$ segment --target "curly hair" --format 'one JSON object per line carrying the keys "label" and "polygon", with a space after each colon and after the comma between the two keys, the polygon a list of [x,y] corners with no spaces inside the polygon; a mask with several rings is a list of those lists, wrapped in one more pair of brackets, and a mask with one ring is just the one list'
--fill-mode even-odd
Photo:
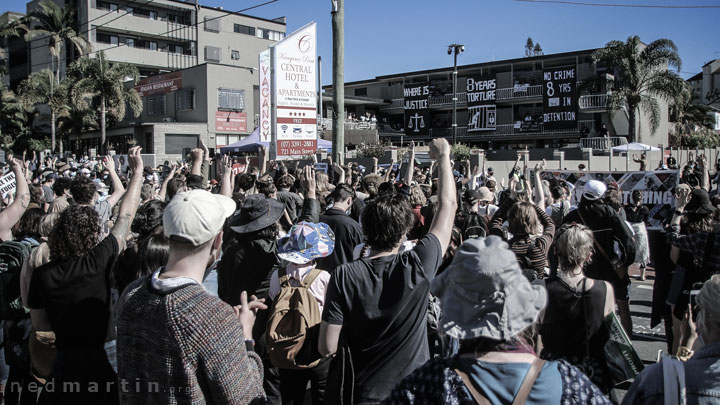
{"label": "curly hair", "polygon": [[244,173],[237,176],[235,180],[235,191],[247,191],[251,189],[255,185],[256,177],[251,174]]}
{"label": "curly hair", "polygon": [[276,184],[279,189],[289,189],[293,186],[294,182],[295,182],[293,177],[291,176],[286,174],[286,175],[281,176],[276,180]]}
{"label": "curly hair", "polygon": [[79,257],[90,251],[98,242],[101,232],[100,219],[98,213],[91,207],[84,205],[72,205],[62,212],[54,228],[50,233],[48,241],[50,252],[51,260],[55,260]]}
{"label": "curly hair", "polygon": [[362,212],[361,221],[362,228],[367,240],[367,245],[374,249],[383,251],[392,249],[398,245],[409,229],[413,224],[415,219],[410,204],[406,198],[398,195],[389,193],[380,196],[368,204]]}
{"label": "curly hair", "polygon": [[55,180],[55,181],[52,187],[54,193],[58,196],[62,196],[65,192],[65,191],[70,189],[71,181],[69,178],[64,177],[60,177]]}
{"label": "curly hair", "polygon": [[138,238],[142,238],[148,235],[155,233],[157,228],[163,226],[163,216],[164,210],[167,205],[167,202],[156,200],[151,200],[139,207],[131,226],[131,231],[139,234]]}
{"label": "curly hair", "polygon": [[411,194],[409,200],[412,206],[425,206],[427,199],[424,192],[418,185],[411,186]]}
{"label": "curly hair", "polygon": [[582,266],[593,251],[593,245],[594,237],[592,231],[584,225],[580,224],[564,224],[558,231],[556,236],[555,249],[559,263],[559,271],[571,271]]}
{"label": "curly hair", "polygon": [[97,187],[95,182],[89,178],[84,176],[76,176],[72,181],[70,185],[70,191],[73,197],[74,201],[78,204],[88,204],[92,203],[94,197],[97,191]]}
{"label": "curly hair", "polygon": [[364,190],[369,194],[371,199],[375,197],[378,193],[378,189],[379,185],[383,182],[383,178],[376,174],[370,174],[365,176],[362,180],[362,185]]}

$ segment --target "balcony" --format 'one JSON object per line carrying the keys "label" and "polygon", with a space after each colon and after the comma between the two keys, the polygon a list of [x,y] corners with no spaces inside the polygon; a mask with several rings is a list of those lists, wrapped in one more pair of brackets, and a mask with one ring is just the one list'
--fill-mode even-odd
{"label": "balcony", "polygon": [[589,138],[585,138],[581,140],[580,144],[582,148],[590,148],[597,151],[606,151],[611,148],[627,144],[627,137],[591,137]]}
{"label": "balcony", "polygon": [[594,112],[602,112],[606,110],[607,106],[607,102],[608,94],[597,94],[595,95],[586,95],[580,96],[579,103],[579,107],[581,111],[589,113]]}
{"label": "balcony", "polygon": [[[453,105],[453,99],[452,94],[446,94],[441,96],[434,96],[430,97],[430,105],[434,106]],[[458,99],[457,104],[466,103],[467,99],[466,97],[466,93],[456,93]]]}
{"label": "balcony", "polygon": [[[466,127],[457,127],[457,136],[459,141],[468,140],[480,140],[484,138],[509,137],[522,138],[530,138],[538,136],[545,136],[557,134],[583,134],[585,130],[588,133],[595,133],[595,120],[579,120],[577,128],[557,129],[545,129],[543,123],[538,123],[528,127],[524,127],[516,123],[496,125],[496,131],[478,131],[468,132]],[[452,136],[452,128],[430,128],[428,139],[443,137],[448,138]],[[381,135],[383,136],[396,138],[405,135],[403,131],[381,130]]]}

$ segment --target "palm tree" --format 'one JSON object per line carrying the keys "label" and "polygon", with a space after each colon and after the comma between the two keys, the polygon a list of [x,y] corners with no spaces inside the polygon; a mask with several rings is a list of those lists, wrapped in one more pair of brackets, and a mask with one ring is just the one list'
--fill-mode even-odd
{"label": "palm tree", "polygon": [[[23,20],[10,21],[5,19],[0,22],[0,38],[4,38],[8,39],[16,36],[20,36],[22,32],[27,32],[27,28]],[[5,59],[6,61],[7,57],[4,49],[0,47],[0,60]],[[0,75],[5,73],[8,66],[0,65]]]}
{"label": "palm tree", "polygon": [[56,126],[58,117],[66,113],[68,106],[68,90],[67,79],[58,84],[55,80],[55,76],[50,69],[45,69],[33,73],[19,85],[19,91],[23,102],[30,108],[39,105],[47,104],[50,109],[51,149],[54,153],[56,145]]}
{"label": "palm tree", "polygon": [[50,0],[44,0],[39,3],[39,8],[28,15],[31,22],[31,28],[26,35],[26,40],[48,39],[50,55],[55,59],[55,64],[54,68],[57,84],[60,80],[60,58],[63,48],[67,42],[79,52],[82,53],[90,49],[90,43],[75,31],[75,20],[72,7],[62,7]]}
{"label": "palm tree", "polygon": [[669,39],[658,39],[644,47],[638,36],[630,36],[626,42],[618,41],[608,42],[605,47],[597,50],[593,53],[593,61],[602,63],[614,69],[614,78],[603,78],[605,87],[608,91],[608,111],[614,112],[624,107],[627,111],[629,122],[629,141],[634,142],[636,138],[636,117],[641,108],[648,116],[651,129],[654,134],[659,126],[661,113],[658,98],[670,102],[683,90],[685,82],[677,73],[669,71],[668,67],[680,70],[681,61],[676,45]]}
{"label": "palm tree", "polygon": [[28,111],[20,100],[13,91],[0,86],[0,132],[2,135],[2,143],[7,144],[12,143],[12,139],[24,133],[27,120],[28,120]]}
{"label": "palm tree", "polygon": [[692,88],[686,83],[683,89],[676,97],[671,109],[676,124],[676,128],[680,134],[686,134],[694,132],[699,127],[703,127],[709,129],[714,129],[715,122],[713,117],[708,114],[714,110],[710,106],[702,104],[692,104]]}
{"label": "palm tree", "polygon": [[136,67],[125,63],[108,63],[103,52],[99,52],[95,58],[82,58],[73,63],[70,67],[69,73],[73,81],[70,90],[72,103],[79,106],[83,105],[92,106],[96,101],[100,111],[99,126],[101,131],[100,146],[100,153],[104,154],[105,150],[107,115],[116,121],[120,121],[125,117],[126,105],[130,106],[134,117],[139,117],[142,110],[142,100],[133,87],[126,87],[124,83],[129,80],[138,81],[139,73]]}

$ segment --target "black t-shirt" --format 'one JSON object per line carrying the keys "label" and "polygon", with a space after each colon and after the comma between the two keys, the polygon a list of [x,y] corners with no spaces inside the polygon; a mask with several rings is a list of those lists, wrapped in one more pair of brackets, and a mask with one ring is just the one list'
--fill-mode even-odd
{"label": "black t-shirt", "polygon": [[330,324],[343,325],[343,335],[350,348],[355,374],[354,398],[358,402],[383,400],[398,382],[429,359],[426,318],[430,284],[441,262],[443,254],[438,239],[431,233],[418,241],[414,249],[399,254],[370,259],[362,259],[337,267],[329,282],[322,319]]}
{"label": "black t-shirt", "polygon": [[52,328],[56,335],[56,345],[57,349],[103,347],[109,330],[114,330],[114,326],[109,327],[108,322],[113,322],[110,312],[110,271],[119,252],[118,242],[111,233],[89,252],[81,257],[50,262],[36,269],[33,273],[28,295],[28,307],[35,309],[45,309]]}

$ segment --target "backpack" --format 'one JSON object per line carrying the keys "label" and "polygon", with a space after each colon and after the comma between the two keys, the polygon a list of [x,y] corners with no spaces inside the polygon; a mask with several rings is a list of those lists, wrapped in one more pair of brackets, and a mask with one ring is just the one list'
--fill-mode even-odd
{"label": "backpack", "polygon": [[475,238],[483,238],[487,236],[486,231],[487,227],[485,218],[476,213],[470,213],[466,218],[463,224],[462,236],[464,240]]}
{"label": "backpack", "polygon": [[37,243],[13,241],[0,242],[0,320],[17,320],[21,318],[29,312],[24,306],[21,301],[20,292],[20,275],[23,264]]}
{"label": "backpack", "polygon": [[556,226],[556,229],[561,226],[565,217],[570,211],[570,204],[566,201],[562,201],[560,206],[551,205],[551,218]]}
{"label": "backpack", "polygon": [[[311,270],[304,278],[300,286],[296,287],[290,285],[288,276],[285,269],[279,269],[278,274],[281,290],[274,304],[268,321],[267,336],[269,356],[272,364],[277,368],[286,369],[306,369],[314,367],[320,362],[319,358],[306,361],[301,360],[303,348],[305,341],[314,342],[309,336],[311,333],[318,334],[321,317],[320,309],[316,299],[310,292],[309,288],[322,270],[316,269]],[[316,351],[308,347],[308,352]]]}

